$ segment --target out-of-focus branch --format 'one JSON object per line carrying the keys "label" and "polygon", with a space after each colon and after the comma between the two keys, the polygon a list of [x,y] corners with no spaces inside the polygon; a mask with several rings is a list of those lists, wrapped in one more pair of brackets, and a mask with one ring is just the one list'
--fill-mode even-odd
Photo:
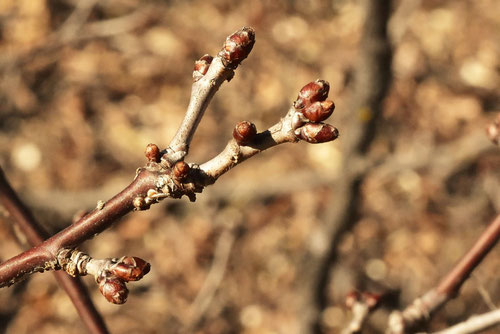
{"label": "out-of-focus branch", "polygon": [[227,267],[227,265],[235,239],[234,231],[226,228],[222,233],[217,242],[214,253],[214,259],[212,265],[200,290],[190,307],[190,320],[188,326],[191,331],[198,326],[209,308],[224,277]]}
{"label": "out-of-focus branch", "polygon": [[[0,203],[4,206],[25,235],[28,242],[31,246],[35,246],[43,242],[47,234],[36,220],[30,211],[22,202],[8,182],[2,169],[0,167]],[[108,333],[104,320],[93,304],[85,287],[79,278],[74,278],[67,275],[63,272],[55,272],[54,274],[59,284],[63,287],[73,303],[82,320],[86,326],[90,333],[101,334]]]}
{"label": "out-of-focus branch", "polygon": [[463,322],[446,329],[433,333],[434,334],[471,334],[480,332],[490,328],[494,326],[498,326],[500,323],[500,310],[497,309],[480,315],[476,315],[471,317],[467,320]]}
{"label": "out-of-focus branch", "polygon": [[498,215],[481,235],[473,246],[445,277],[441,280],[437,286],[416,300],[402,311],[395,311],[390,315],[387,333],[394,334],[400,334],[407,333],[430,320],[435,313],[445,304],[456,296],[464,282],[468,279],[473,270],[477,267],[498,241],[500,237],[500,215]]}
{"label": "out-of-focus branch", "polygon": [[220,53],[213,59],[209,56],[205,56],[197,62],[195,66],[194,81],[189,105],[187,109],[185,117],[176,134],[170,143],[167,154],[164,158],[171,164],[183,158],[188,152],[190,143],[198,125],[206,109],[212,98],[224,81],[229,80],[234,76],[234,70],[248,55],[252,49],[255,42],[255,33],[253,28],[245,27],[229,36],[228,36]]}
{"label": "out-of-focus branch", "polygon": [[345,328],[343,329],[342,334],[359,334],[362,330],[365,323],[371,313],[375,310],[378,305],[380,301],[380,295],[376,294],[368,293],[361,293],[354,291],[347,295],[346,300],[346,304],[347,308],[351,310],[353,315],[351,320]]}

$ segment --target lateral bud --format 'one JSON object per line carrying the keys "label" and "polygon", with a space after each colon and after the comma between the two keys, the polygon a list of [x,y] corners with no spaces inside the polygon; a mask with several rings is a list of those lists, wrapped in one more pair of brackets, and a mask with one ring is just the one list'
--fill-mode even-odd
{"label": "lateral bud", "polygon": [[213,57],[207,54],[205,54],[205,55],[195,62],[195,64],[193,72],[193,81],[195,82],[199,80],[206,74],[213,59]]}
{"label": "lateral bud", "polygon": [[173,174],[176,179],[181,181],[185,179],[188,175],[190,168],[188,164],[186,162],[182,161],[178,161],[174,166],[173,169]]}
{"label": "lateral bud", "polygon": [[233,137],[238,144],[238,145],[243,146],[248,145],[255,137],[257,133],[257,131],[256,126],[252,123],[247,121],[243,121],[238,123],[235,127],[233,131]]}
{"label": "lateral bud", "polygon": [[224,66],[234,69],[248,56],[252,49],[255,42],[255,31],[250,27],[244,27],[227,37],[222,49],[219,55],[221,56]]}
{"label": "lateral bud", "polygon": [[137,281],[141,279],[145,275],[149,272],[151,267],[149,263],[144,260],[140,258],[136,257],[124,256],[126,257],[121,258],[118,262],[111,267],[109,271],[116,276],[126,282],[133,281]]}
{"label": "lateral bud", "polygon": [[310,143],[322,143],[331,141],[336,139],[339,135],[338,129],[328,124],[320,123],[306,123],[303,127],[299,128],[297,134],[299,138]]}
{"label": "lateral bud", "polygon": [[297,99],[294,103],[294,107],[297,109],[301,109],[307,107],[313,103],[319,101],[324,101],[328,96],[330,86],[328,82],[320,79],[309,83],[302,88],[299,93]]}
{"label": "lateral bud", "polygon": [[99,277],[97,281],[101,294],[110,302],[114,304],[123,304],[126,302],[129,292],[124,281],[117,277],[112,275],[104,275]]}
{"label": "lateral bud", "polygon": [[146,158],[151,162],[160,162],[160,158],[161,158],[160,154],[160,150],[158,146],[155,144],[154,144],[151,143],[146,146],[145,153]]}
{"label": "lateral bud", "polygon": [[315,102],[302,110],[303,115],[308,119],[313,122],[320,122],[326,120],[333,112],[335,108],[333,101],[328,100],[326,101],[319,101]]}

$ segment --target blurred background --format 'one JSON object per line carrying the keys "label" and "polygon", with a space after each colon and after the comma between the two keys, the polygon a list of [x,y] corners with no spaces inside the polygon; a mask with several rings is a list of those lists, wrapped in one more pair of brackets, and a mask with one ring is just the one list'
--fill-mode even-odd
{"label": "blurred background", "polygon": [[[237,167],[199,195],[197,201],[167,200],[145,212],[129,214],[111,228],[81,247],[95,257],[139,256],[152,263],[152,272],[139,282],[131,284],[128,303],[120,307],[106,302],[90,277],[85,280],[112,333],[339,333],[352,316],[344,305],[345,295],[353,289],[385,294],[384,302],[367,323],[366,333],[383,333],[390,310],[402,308],[434,286],[471,245],[500,208],[500,152],[486,138],[484,129],[500,111],[500,2],[493,0],[413,0],[388,2],[349,0],[266,1],[4,0],[0,2],[0,163],[11,183],[52,234],[70,224],[75,213],[94,208],[98,200],[106,200],[127,185],[145,162],[144,147],[151,142],[165,148],[176,131],[189,100],[194,61],[206,53],[216,55],[226,36],[243,26],[255,27],[257,43],[230,83],[224,84],[213,100],[195,136],[187,162],[202,163],[222,151],[237,121],[250,120],[262,131],[283,117],[302,86],[318,78],[329,81],[336,110],[329,122],[339,128],[340,139],[323,145],[290,144],[271,149]],[[51,274],[39,274],[13,287],[0,290],[0,333],[85,333],[84,327],[70,301]],[[500,250],[496,247],[474,273],[457,297],[435,316],[428,329],[439,330],[496,306],[500,296]],[[0,262],[26,249],[27,245],[4,209],[0,208]]]}

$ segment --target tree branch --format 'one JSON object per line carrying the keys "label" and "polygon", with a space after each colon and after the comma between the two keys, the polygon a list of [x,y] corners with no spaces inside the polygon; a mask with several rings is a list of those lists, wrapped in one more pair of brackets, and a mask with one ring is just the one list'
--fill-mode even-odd
{"label": "tree branch", "polygon": [[465,321],[444,330],[438,331],[433,334],[471,334],[480,332],[500,324],[500,310],[498,309],[480,315],[476,315],[471,317]]}
{"label": "tree branch", "polygon": [[398,334],[407,333],[432,318],[433,314],[438,311],[441,307],[456,296],[464,282],[468,279],[473,270],[477,267],[498,241],[500,237],[500,215],[498,215],[481,235],[473,246],[445,277],[440,281],[436,287],[432,289],[416,300],[402,311],[395,311],[390,315],[387,333],[394,334]]}
{"label": "tree branch", "polygon": [[[30,245],[35,246],[42,243],[47,234],[36,220],[29,209],[24,205],[11,186],[6,178],[1,166],[0,168],[0,202],[7,210],[14,220],[19,226],[25,235]],[[79,278],[70,277],[63,272],[55,272],[54,274],[59,284],[63,287],[73,303],[83,322],[90,333],[99,334],[109,333],[102,317],[93,304],[85,287]]]}
{"label": "tree branch", "polygon": [[181,198],[184,194],[192,201],[196,200],[195,193],[202,192],[205,186],[213,184],[222,174],[254,155],[266,149],[282,143],[302,140],[312,143],[322,143],[338,138],[338,130],[329,124],[321,123],[333,113],[334,103],[327,100],[329,84],[319,79],[304,86],[286,116],[268,130],[258,134],[254,125],[248,122],[240,122],[233,132],[233,137],[221,154],[202,165],[185,163],[183,160],[188,151],[190,141],[210,100],[222,82],[231,78],[234,70],[251,50],[254,40],[254,33],[252,28],[243,28],[228,37],[221,51],[213,60],[207,55],[195,63],[194,82],[191,99],[186,116],[169,147],[162,152],[154,143],[147,146],[146,155],[149,161],[145,167],[138,169],[134,181],[122,191],[106,202],[99,201],[96,208],[73,224],[37,246],[5,262],[0,265],[0,287],[11,285],[33,273],[64,268],[66,257],[59,257],[62,251],[70,250],[108,228],[118,219],[133,210],[146,210],[153,204],[165,198]]}

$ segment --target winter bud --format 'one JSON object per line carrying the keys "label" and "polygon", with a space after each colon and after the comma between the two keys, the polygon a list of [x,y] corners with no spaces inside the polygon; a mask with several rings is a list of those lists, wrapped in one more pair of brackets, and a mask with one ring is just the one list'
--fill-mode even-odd
{"label": "winter bud", "polygon": [[206,54],[196,61],[195,64],[193,72],[193,79],[195,82],[199,80],[206,74],[213,59],[210,55]]}
{"label": "winter bud", "polygon": [[308,123],[299,129],[298,135],[301,139],[310,143],[322,143],[326,142],[331,141],[337,138],[339,134],[338,130],[334,127],[328,124],[318,123]]}
{"label": "winter bud", "polygon": [[329,83],[323,80],[318,79],[314,82],[310,82],[301,89],[297,98],[294,104],[295,108],[300,109],[307,107],[313,103],[319,101],[324,101],[328,97],[329,87]]}
{"label": "winter bud", "polygon": [[327,100],[328,101],[315,102],[302,110],[303,115],[308,119],[313,122],[320,122],[326,120],[333,112],[335,108],[333,101]]}
{"label": "winter bud", "polygon": [[256,126],[252,123],[247,121],[243,121],[238,123],[235,127],[233,131],[233,137],[239,145],[246,145],[250,143],[255,137],[257,133],[257,131]]}
{"label": "winter bud", "polygon": [[104,276],[99,278],[98,283],[101,294],[110,302],[114,304],[123,304],[126,302],[128,295],[128,290],[124,281],[119,278],[115,276]]}
{"label": "winter bud", "polygon": [[155,144],[149,143],[151,144],[148,144],[145,151],[145,155],[147,159],[151,162],[160,162],[160,150],[156,144]]}
{"label": "winter bud", "polygon": [[222,58],[224,65],[232,68],[236,68],[249,54],[252,49],[255,42],[255,33],[253,28],[248,27],[244,27],[231,35],[227,37],[222,50],[221,49],[220,55]]}
{"label": "winter bud", "polygon": [[126,256],[124,257],[110,269],[110,272],[119,278],[126,282],[139,280],[150,271],[150,264],[141,258],[135,257]]}
{"label": "winter bud", "polygon": [[179,161],[174,165],[173,170],[173,174],[176,179],[180,180],[184,180],[188,175],[190,168],[188,164],[186,162],[182,161]]}

